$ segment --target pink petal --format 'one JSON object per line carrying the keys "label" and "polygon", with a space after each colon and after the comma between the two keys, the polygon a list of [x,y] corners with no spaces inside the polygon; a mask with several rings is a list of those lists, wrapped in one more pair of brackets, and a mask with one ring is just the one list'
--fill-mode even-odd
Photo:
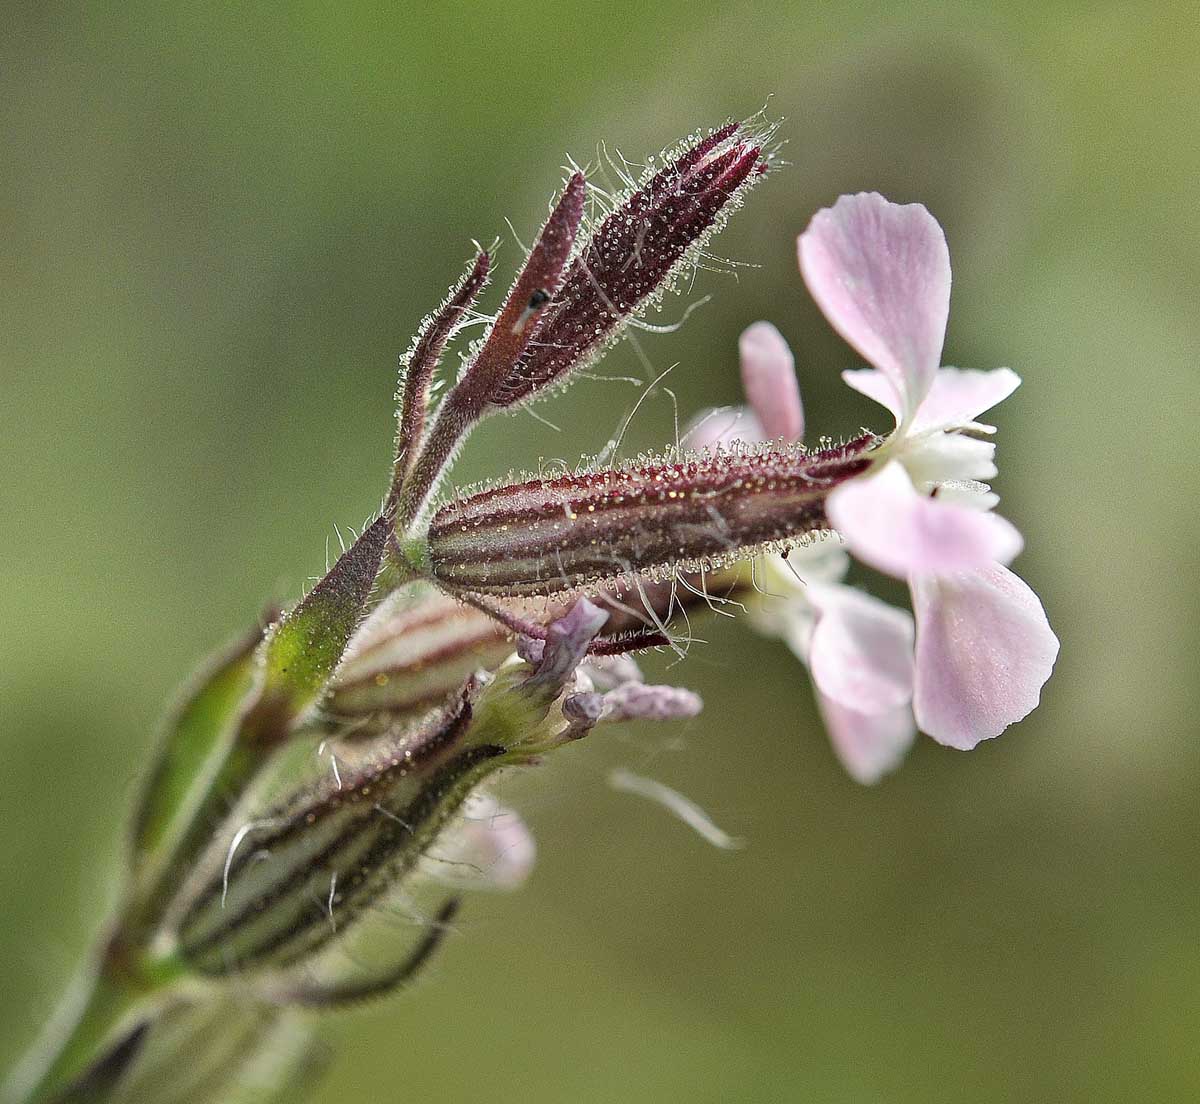
{"label": "pink petal", "polygon": [[[939,368],[929,391],[916,413],[909,431],[914,433],[933,429],[966,425],[1013,393],[1020,384],[1020,377],[1010,369],[1004,368],[988,371],[951,368]],[[887,376],[875,369],[844,370],[841,377],[848,386],[884,406],[900,421],[903,413],[903,405]]]}
{"label": "pink petal", "polygon": [[872,365],[882,371],[904,402],[905,416],[911,416],[929,391],[939,364],[948,314],[951,278],[948,249],[942,228],[921,204],[896,205],[874,192],[840,197],[833,207],[819,211],[799,240],[800,267],[810,292],[832,327]]}
{"label": "pink petal", "polygon": [[814,683],[823,695],[859,713],[877,715],[909,704],[913,691],[913,623],[910,615],[854,588],[835,584],[808,584],[806,595],[818,614],[810,642],[809,665]]}
{"label": "pink petal", "polygon": [[887,376],[876,369],[857,369],[842,371],[842,379],[847,385],[888,409],[894,416],[898,425],[903,417],[903,399],[897,393]]}
{"label": "pink petal", "polygon": [[817,701],[835,753],[849,774],[861,784],[873,784],[900,764],[914,739],[916,730],[911,707],[906,705],[878,714],[859,713],[817,692]]}
{"label": "pink petal", "polygon": [[911,432],[966,425],[1013,393],[1021,383],[1020,377],[1010,369],[1004,368],[987,371],[951,368],[940,368],[936,375],[931,388],[915,416]]}
{"label": "pink petal", "polygon": [[915,578],[911,585],[917,624],[915,714],[921,729],[942,744],[965,750],[998,734],[1038,706],[1041,688],[1051,673],[1060,646],[1036,594],[1019,577],[998,564],[974,571]]}
{"label": "pink petal", "polygon": [[779,331],[770,322],[760,321],[747,328],[739,338],[739,350],[742,382],[745,395],[768,439],[782,438],[788,441],[799,441],[803,438],[804,416],[792,353]]}
{"label": "pink petal", "polygon": [[892,460],[876,474],[844,483],[829,494],[826,513],[857,559],[901,580],[915,574],[942,573],[1010,562],[1022,548],[1022,537],[1012,524],[997,515],[918,494],[901,463]]}
{"label": "pink petal", "polygon": [[531,873],[536,857],[536,845],[532,835],[518,814],[486,794],[477,793],[469,800],[461,819],[445,830],[422,861],[425,874],[444,884],[473,888],[512,890],[519,888]]}
{"label": "pink petal", "polygon": [[737,441],[749,444],[765,442],[769,439],[755,415],[746,407],[723,407],[704,411],[692,420],[682,439],[682,443],[688,448],[696,450],[721,446],[726,447]]}

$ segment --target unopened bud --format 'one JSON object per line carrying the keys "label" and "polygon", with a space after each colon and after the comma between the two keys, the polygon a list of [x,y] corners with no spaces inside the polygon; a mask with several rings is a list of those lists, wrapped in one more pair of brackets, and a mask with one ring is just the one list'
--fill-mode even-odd
{"label": "unopened bud", "polygon": [[186,886],[167,919],[177,956],[198,973],[219,974],[287,964],[306,959],[330,943],[401,876],[411,870],[476,784],[495,768],[507,749],[490,743],[474,727],[474,703],[465,699],[458,708],[397,739],[387,754],[383,748],[359,766],[328,777],[312,790],[237,826],[228,837],[220,840],[197,880]]}
{"label": "unopened bud", "polygon": [[625,322],[668,286],[679,269],[720,224],[747,185],[766,169],[762,147],[734,123],[681,151],[661,170],[648,176],[617,209],[604,218],[581,253],[573,260],[534,340],[490,402],[504,408],[526,400],[563,379],[571,371],[594,358],[617,334]]}
{"label": "unopened bud", "polygon": [[695,692],[679,687],[630,682],[608,691],[604,696],[604,720],[613,722],[638,719],[657,720],[670,720],[694,717],[702,711],[702,701]]}
{"label": "unopened bud", "polygon": [[342,717],[360,717],[375,713],[402,714],[443,705],[475,670],[492,670],[514,650],[510,632],[495,619],[452,598],[435,592],[379,612],[354,640],[353,650],[337,672],[324,706],[326,712]]}

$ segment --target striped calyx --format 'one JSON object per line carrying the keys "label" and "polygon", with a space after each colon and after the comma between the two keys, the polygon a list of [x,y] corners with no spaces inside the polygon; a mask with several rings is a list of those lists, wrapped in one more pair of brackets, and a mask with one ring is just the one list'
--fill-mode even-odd
{"label": "striped calyx", "polygon": [[227,837],[216,840],[207,861],[173,905],[166,927],[172,950],[193,972],[210,975],[239,974],[302,963],[327,947],[371,905],[417,867],[478,783],[505,765],[518,765],[584,733],[555,705],[573,685],[575,672],[608,614],[583,599],[550,627],[540,657],[527,664],[513,662],[489,677],[471,678],[454,702],[409,727],[400,726],[359,756],[348,755],[344,767],[254,819],[226,825]]}
{"label": "striped calyx", "polygon": [[878,439],[868,434],[845,443],[813,451],[790,445],[675,455],[498,487],[443,506],[434,516],[428,534],[429,561],[436,582],[453,592],[512,597],[555,594],[601,586],[625,576],[665,577],[676,571],[699,572],[717,569],[768,549],[792,547],[829,528],[824,506],[830,490],[870,466],[869,451]]}
{"label": "striped calyx", "polygon": [[223,845],[224,861],[211,867],[208,879],[188,891],[174,920],[178,955],[197,973],[216,974],[290,965],[320,951],[415,864],[473,787],[494,768],[507,749],[473,737],[474,703],[467,699],[359,767],[333,778],[262,817],[242,824]]}
{"label": "striped calyx", "polygon": [[514,650],[510,630],[493,618],[450,597],[434,593],[425,594],[385,610],[365,626],[332,683],[325,707],[328,713],[347,719],[375,714],[405,715],[447,704],[476,670],[493,670]]}

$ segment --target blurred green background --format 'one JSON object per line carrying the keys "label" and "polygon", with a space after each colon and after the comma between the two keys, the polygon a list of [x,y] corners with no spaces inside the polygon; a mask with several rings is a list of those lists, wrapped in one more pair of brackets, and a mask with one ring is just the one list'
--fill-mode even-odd
{"label": "blurred green background", "polygon": [[[330,1022],[340,1056],[319,1100],[986,1102],[1197,1099],[1200,1094],[1200,743],[1197,739],[1197,496],[1200,30],[1192,3],[619,4],[576,4],[7,5],[0,47],[0,526],[5,540],[0,588],[0,1068],[26,1043],[102,920],[112,892],[121,828],[164,702],[198,657],[321,568],[332,524],[358,524],[377,503],[389,456],[395,359],[479,239],[505,236],[501,272],[519,258],[504,218],[526,237],[541,219],[567,153],[585,162],[601,139],[636,160],[698,126],[767,109],[782,119],[789,166],[764,185],[717,243],[738,277],[703,274],[690,298],[715,294],[678,334],[638,338],[688,412],[737,398],[735,337],[754,318],[772,318],[796,347],[812,428],[837,435],[881,416],[836,378],[854,359],[808,303],[795,267],[795,236],[816,208],[861,187],[928,204],[947,229],[956,274],[947,362],[1017,368],[1026,384],[999,414],[1004,509],[1028,535],[1019,570],[1041,592],[1064,649],[1036,715],[968,756],[922,741],[902,771],[875,789],[857,788],[833,761],[798,664],[740,624],[718,624],[672,677],[704,692],[708,710],[691,726],[592,738],[506,790],[538,832],[540,865],[523,893],[470,899],[461,927],[416,995]],[[474,438],[457,478],[599,448],[637,396],[628,384],[587,382],[532,416],[496,420]],[[606,770],[622,762],[682,789],[750,845],[739,853],[715,852],[657,807],[606,789]],[[648,399],[631,428],[631,445],[661,444],[673,433],[670,401]],[[605,363],[613,376],[640,370],[628,344]]]}

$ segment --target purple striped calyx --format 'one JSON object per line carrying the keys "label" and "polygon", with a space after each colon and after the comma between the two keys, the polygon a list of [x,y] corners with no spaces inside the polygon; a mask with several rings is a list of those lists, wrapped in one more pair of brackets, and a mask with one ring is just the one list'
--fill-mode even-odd
{"label": "purple striped calyx", "polygon": [[868,469],[877,437],[867,434],[845,443],[809,452],[799,445],[775,445],[640,459],[617,467],[584,471],[501,486],[446,504],[434,514],[428,533],[428,569],[439,585],[452,592],[507,597],[559,594],[601,586],[628,577],[666,578],[680,571],[692,573],[716,570],[768,550],[780,550],[814,539],[814,535],[829,529],[824,502],[834,487]]}

